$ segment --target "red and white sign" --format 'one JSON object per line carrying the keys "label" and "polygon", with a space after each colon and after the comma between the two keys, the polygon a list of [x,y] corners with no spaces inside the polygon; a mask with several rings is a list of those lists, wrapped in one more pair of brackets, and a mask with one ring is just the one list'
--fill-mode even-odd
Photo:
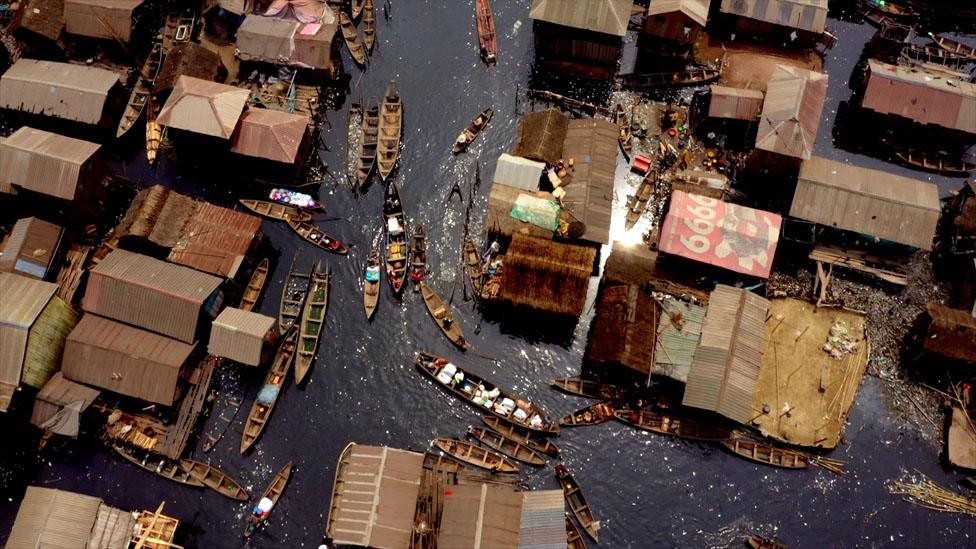
{"label": "red and white sign", "polygon": [[778,240],[782,221],[782,216],[771,213],[724,202],[716,199],[675,190],[672,194],[670,209],[663,223],[659,247],[660,251],[706,263],[741,273],[768,279]]}

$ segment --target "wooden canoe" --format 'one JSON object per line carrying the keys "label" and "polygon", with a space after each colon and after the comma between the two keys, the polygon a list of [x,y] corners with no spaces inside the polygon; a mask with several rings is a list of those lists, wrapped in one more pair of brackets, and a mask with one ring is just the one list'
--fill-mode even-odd
{"label": "wooden canoe", "polygon": [[200,487],[204,487],[203,482],[193,477],[176,461],[147,453],[140,459],[136,454],[135,450],[115,444],[111,446],[119,456],[133,464],[147,471],[169,480],[189,486]]}
{"label": "wooden canoe", "polygon": [[654,169],[650,170],[642,181],[636,193],[628,202],[628,208],[625,223],[625,229],[628,230],[634,226],[646,210],[648,202],[653,194],[654,189],[657,178],[657,173]]}
{"label": "wooden canoe", "polygon": [[472,444],[456,439],[437,438],[433,442],[434,446],[450,456],[464,463],[499,473],[519,473],[518,465],[504,456]]}
{"label": "wooden canoe", "polygon": [[894,3],[889,0],[862,0],[865,7],[882,13],[887,16],[899,19],[912,19],[918,17],[918,13],[909,6]]}
{"label": "wooden canoe", "polygon": [[363,14],[362,18],[364,43],[367,53],[371,53],[375,43],[376,27],[376,16],[374,4],[374,0],[365,0],[363,7]]}
{"label": "wooden canoe", "polygon": [[350,6],[351,14],[351,18],[354,20],[359,18],[364,8],[364,0],[351,0]]}
{"label": "wooden canoe", "polygon": [[905,151],[895,153],[898,157],[907,164],[911,166],[922,170],[949,175],[953,175],[968,176],[968,174],[976,169],[976,165],[960,161],[951,161],[938,156],[934,157],[923,155],[925,154]]}
{"label": "wooden canoe", "polygon": [[239,202],[249,210],[254,213],[267,218],[282,221],[286,221],[293,219],[303,222],[311,221],[313,215],[307,211],[291,205],[271,201],[247,199],[240,199]]}
{"label": "wooden canoe", "polygon": [[720,70],[699,68],[689,70],[670,73],[626,74],[620,75],[623,86],[631,88],[649,88],[703,84],[718,79],[721,75]]}
{"label": "wooden canoe", "polygon": [[618,143],[628,162],[633,154],[633,150],[632,129],[622,106],[618,103],[615,107],[615,118],[618,128]]}
{"label": "wooden canoe", "polygon": [[737,455],[756,462],[777,467],[795,469],[807,468],[809,464],[805,456],[795,451],[778,447],[748,438],[735,437],[727,439],[721,442],[725,447]]}
{"label": "wooden canoe", "polygon": [[213,418],[210,426],[203,436],[202,452],[210,452],[222,438],[238,413],[242,404],[245,390],[244,383],[240,376],[233,376],[221,385],[221,390],[211,412]]}
{"label": "wooden canoe", "polygon": [[418,224],[415,228],[412,240],[410,256],[410,278],[413,282],[413,292],[419,292],[420,288],[419,284],[422,282],[427,270],[426,259],[426,235],[422,225]]}
{"label": "wooden canoe", "polygon": [[771,539],[763,538],[759,536],[752,535],[747,538],[746,543],[747,546],[752,549],[787,549],[786,545]]}
{"label": "wooden canoe", "polygon": [[390,81],[384,99],[380,108],[378,130],[377,155],[376,159],[378,172],[382,180],[386,181],[397,163],[402,135],[403,104],[395,81]]}
{"label": "wooden canoe", "polygon": [[443,301],[425,282],[421,281],[419,284],[422,296],[429,312],[435,322],[448,339],[456,346],[463,351],[467,350],[468,345],[464,337],[463,332],[459,324]]}
{"label": "wooden canoe", "polygon": [[471,436],[487,447],[513,459],[534,466],[546,466],[546,460],[533,450],[524,445],[506,438],[492,430],[477,427],[469,426],[466,434]]}
{"label": "wooden canoe", "polygon": [[288,462],[275,476],[263,493],[258,502],[264,499],[270,500],[273,504],[272,508],[260,515],[252,511],[243,533],[244,537],[248,537],[253,534],[262,523],[267,520],[268,516],[276,506],[290,479],[293,467],[293,462]]}
{"label": "wooden canoe", "polygon": [[243,292],[239,308],[245,311],[252,311],[264,288],[269,270],[269,258],[264,258],[258,265],[253,272],[246,287]]}
{"label": "wooden canoe", "polygon": [[120,138],[130,129],[134,126],[143,113],[148,102],[164,58],[162,43],[156,40],[138,76],[118,126],[116,137]]}
{"label": "wooden canoe", "polygon": [[287,275],[280,300],[278,322],[279,333],[283,334],[297,323],[307,296],[307,292],[310,281],[310,274],[301,273],[297,272],[297,262],[298,254],[296,250]]}
{"label": "wooden canoe", "polygon": [[[297,335],[297,329],[293,326],[284,336],[278,349],[273,362],[270,367],[261,390],[252,405],[243,430],[240,450],[243,455],[256,441],[266,426],[286,380],[288,371],[294,360]],[[259,398],[264,390],[268,391],[267,398],[263,403]]]}
{"label": "wooden canoe", "polygon": [[491,429],[508,439],[522,444],[537,452],[553,456],[558,455],[559,450],[552,440],[526,428],[503,420],[495,416],[484,414],[481,417],[484,424]]}
{"label": "wooden canoe", "polygon": [[452,147],[452,152],[455,154],[462,152],[478,137],[490,121],[493,115],[493,108],[489,107],[482,111],[460,134]]}
{"label": "wooden canoe", "polygon": [[323,268],[320,260],[313,271],[306,301],[302,311],[295,362],[294,378],[296,384],[302,383],[306,378],[316,355],[328,305],[329,290],[331,273]]}
{"label": "wooden canoe", "polygon": [[950,66],[957,66],[964,62],[965,57],[961,55],[936,46],[921,46],[913,44],[908,44],[900,51],[900,57],[923,62],[935,63]]}
{"label": "wooden canoe", "polygon": [[497,62],[497,47],[494,22],[491,8],[488,0],[476,0],[476,21],[479,40],[480,53],[483,60],[488,64],[493,64]]}
{"label": "wooden canoe", "polygon": [[550,421],[546,413],[539,407],[521,398],[470,372],[451,364],[447,359],[422,352],[416,352],[415,364],[420,371],[434,379],[438,384],[459,398],[472,404],[482,412],[488,413],[498,418],[538,433],[556,433],[559,429],[558,425]]}
{"label": "wooden canoe", "polygon": [[339,24],[345,43],[350,54],[354,61],[361,67],[365,67],[367,61],[364,47],[359,38],[358,32],[355,25],[348,15],[343,10],[339,10]]}
{"label": "wooden canoe", "polygon": [[567,535],[567,549],[586,549],[587,545],[579,530],[568,514],[565,518]]}
{"label": "wooden canoe", "polygon": [[190,476],[203,483],[203,485],[220,494],[235,500],[247,501],[249,497],[248,493],[241,487],[240,483],[228,475],[222,472],[213,466],[192,460],[186,459],[180,461],[181,466]]}
{"label": "wooden canoe", "polygon": [[308,222],[300,222],[289,218],[288,223],[292,230],[307,241],[328,252],[343,255],[347,254],[348,250],[340,241],[329,235],[316,226]]}
{"label": "wooden canoe", "polygon": [[406,278],[408,259],[407,228],[399,193],[395,182],[390,181],[387,186],[383,207],[385,240],[385,262],[387,279],[395,295],[400,294],[403,290]]}
{"label": "wooden canoe", "polygon": [[663,414],[650,410],[618,409],[613,416],[620,421],[641,430],[693,440],[708,441],[723,441],[728,439],[733,435],[729,428],[696,419],[667,414]]}
{"label": "wooden canoe", "polygon": [[551,384],[555,388],[565,393],[586,398],[596,399],[610,401],[620,401],[629,399],[632,396],[630,392],[613,385],[601,383],[576,377],[554,379]]}
{"label": "wooden canoe", "polygon": [[[374,249],[371,253],[364,267],[363,273],[364,279],[364,305],[367,320],[371,320],[374,315],[378,304],[380,289],[380,261],[378,252]],[[375,273],[375,281],[370,281],[369,277],[371,273]]]}
{"label": "wooden canoe", "polygon": [[466,238],[464,242],[464,260],[475,294],[480,296],[483,287],[481,258],[478,253],[475,244],[470,239]]}
{"label": "wooden canoe", "polygon": [[366,108],[363,112],[362,135],[360,141],[357,162],[357,182],[360,188],[365,185],[376,164],[377,141],[379,118],[379,109],[378,98],[370,97],[367,102]]}
{"label": "wooden canoe", "polygon": [[940,35],[936,35],[929,33],[930,38],[940,47],[953,54],[972,60],[976,60],[976,47],[968,46],[959,42],[952,40]]}
{"label": "wooden canoe", "polygon": [[560,419],[559,424],[563,427],[586,426],[597,425],[614,418],[615,411],[611,403],[605,402],[600,402],[576,411]]}
{"label": "wooden canoe", "polygon": [[598,542],[598,532],[600,524],[589,507],[579,485],[564,464],[560,463],[555,466],[555,471],[566,500],[570,507],[570,509],[585,531],[594,541]]}

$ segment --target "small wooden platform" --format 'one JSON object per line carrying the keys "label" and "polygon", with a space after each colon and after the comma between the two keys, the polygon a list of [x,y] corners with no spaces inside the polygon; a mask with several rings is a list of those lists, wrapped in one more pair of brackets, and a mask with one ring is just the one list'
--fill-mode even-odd
{"label": "small wooden platform", "polygon": [[156,452],[172,459],[177,459],[181,456],[194,429],[201,413],[208,393],[212,375],[220,359],[212,355],[208,355],[191,377],[191,386],[183,398],[177,419],[171,426],[157,447]]}
{"label": "small wooden platform", "polygon": [[884,258],[856,250],[843,250],[817,245],[809,255],[810,259],[822,264],[833,266],[838,266],[870,274],[890,283],[901,285],[908,285],[907,275],[899,270],[900,265]]}

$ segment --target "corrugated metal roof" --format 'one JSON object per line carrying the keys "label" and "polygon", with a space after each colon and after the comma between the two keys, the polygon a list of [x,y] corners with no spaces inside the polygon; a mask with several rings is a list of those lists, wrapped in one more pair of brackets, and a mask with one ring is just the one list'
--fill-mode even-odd
{"label": "corrugated metal roof", "polygon": [[565,512],[565,500],[562,490],[535,490],[522,492],[522,508],[521,512],[518,545],[518,549],[564,549],[566,545]]}
{"label": "corrugated metal roof", "polygon": [[161,110],[157,120],[161,125],[217,137],[230,138],[244,109],[250,94],[248,90],[218,83],[181,75],[177,80],[172,92]]}
{"label": "corrugated metal roof", "polygon": [[128,42],[131,36],[133,25],[133,11],[142,4],[144,0],[65,0],[64,9],[65,30],[69,33],[78,35],[98,38],[117,39]]}
{"label": "corrugated metal roof", "polygon": [[22,14],[19,29],[24,29],[44,37],[53,42],[60,38],[64,25],[63,13],[64,9],[64,0],[30,0],[28,9],[21,10]]}
{"label": "corrugated metal roof", "polygon": [[233,137],[232,151],[241,154],[290,164],[295,162],[299,151],[307,132],[309,119],[305,115],[269,109],[249,109],[242,116]]}
{"label": "corrugated metal roof", "polygon": [[511,155],[503,152],[497,160],[493,181],[495,183],[507,185],[525,191],[534,192],[539,189],[539,183],[545,168],[545,163]]}
{"label": "corrugated metal roof", "polygon": [[210,337],[208,350],[210,354],[222,357],[255,367],[260,364],[265,342],[265,338],[275,325],[276,319],[260,314],[231,307],[223,310],[213,322]]}
{"label": "corrugated metal roof", "polygon": [[829,226],[874,236],[930,251],[940,213],[938,187],[933,184],[880,171],[862,168],[816,156],[802,163],[790,212],[791,216]]}
{"label": "corrugated metal roof", "polygon": [[533,0],[529,15],[531,19],[552,23],[572,28],[583,29],[621,37],[626,33],[634,0]]}
{"label": "corrugated metal roof", "polygon": [[250,249],[261,237],[262,220],[257,216],[198,201],[192,214],[180,231],[178,239],[173,245],[168,257],[168,261],[227,278],[234,278]]}
{"label": "corrugated metal roof", "polygon": [[56,372],[38,393],[36,396],[31,418],[31,424],[38,427],[53,416],[63,407],[78,401],[83,401],[82,411],[88,408],[99,395],[100,391],[69,380],[63,376],[63,372]]}
{"label": "corrugated metal roof", "polygon": [[46,276],[49,267],[60,242],[63,229],[59,226],[35,217],[19,219],[15,224],[0,257],[0,271],[9,272],[16,272],[25,276],[42,279]]}
{"label": "corrugated metal roof", "polygon": [[749,423],[754,415],[751,404],[761,365],[767,335],[765,323],[770,304],[766,299],[742,289],[719,284],[710,296],[708,309],[703,323],[701,340],[688,375],[682,405],[715,411],[724,416],[743,424]]}
{"label": "corrugated metal roof", "polygon": [[707,24],[710,0],[653,0],[646,11],[649,16],[666,14],[674,12],[681,12],[703,27]]}
{"label": "corrugated metal roof", "polygon": [[220,286],[221,282],[219,278],[185,267],[162,261],[146,256],[119,249],[110,253],[96,266],[90,270],[87,290],[82,303],[84,310],[132,324],[176,338],[188,343],[193,342],[202,308]]}
{"label": "corrugated metal roof", "polygon": [[721,12],[742,16],[770,23],[820,34],[824,33],[828,9],[828,0],[722,0],[719,8]]}
{"label": "corrugated metal roof", "polygon": [[100,508],[103,504],[100,498],[54,489],[29,485],[20,506],[6,545],[7,549],[33,549],[37,548],[66,549],[88,549],[95,522]]}
{"label": "corrugated metal roof", "polygon": [[711,85],[710,90],[710,98],[708,116],[715,118],[727,118],[750,121],[757,119],[763,107],[764,95],[761,91],[715,85]]}
{"label": "corrugated metal roof", "polygon": [[[0,277],[0,350],[0,382],[16,387],[20,382],[29,334],[29,330],[57,290],[55,284],[26,277],[11,273],[1,272]],[[6,404],[0,402],[0,409],[6,410]]]}
{"label": "corrugated metal roof", "polygon": [[11,109],[57,117],[96,125],[102,120],[104,104],[110,92],[119,82],[119,74],[104,69],[80,65],[22,58],[7,70],[0,78],[0,106]]}
{"label": "corrugated metal roof", "polygon": [[796,158],[806,159],[811,156],[816,138],[826,97],[828,79],[827,75],[792,66],[779,64],[775,68],[768,82],[756,139],[756,148],[773,152]]}
{"label": "corrugated metal roof", "polygon": [[98,144],[24,126],[0,143],[0,191],[9,192],[11,184],[28,190],[68,200],[73,200],[76,194],[82,167],[101,148]]}
{"label": "corrugated metal roof", "polygon": [[657,328],[653,374],[661,375],[682,382],[687,382],[688,374],[701,337],[702,326],[707,308],[671,298],[667,298],[659,301],[662,311]]}
{"label": "corrugated metal roof", "polygon": [[477,483],[451,486],[443,495],[444,504],[438,531],[437,543],[439,547],[476,548],[515,548],[518,542],[522,495],[505,486]]}
{"label": "corrugated metal roof", "polygon": [[932,124],[976,135],[976,84],[939,75],[909,67],[890,65],[869,58],[869,75],[862,102],[862,107],[882,113],[898,115],[922,124]]}
{"label": "corrugated metal roof", "polygon": [[569,121],[563,148],[563,158],[575,160],[563,189],[567,192],[560,201],[565,208],[586,225],[586,230],[581,239],[604,245],[610,242],[609,232],[617,154],[617,126],[606,121],[595,119],[575,119]]}
{"label": "corrugated metal roof", "polygon": [[326,10],[326,15],[320,21],[304,23],[288,18],[263,16],[255,14],[248,15],[242,23],[236,34],[236,45],[245,60],[263,61],[280,64],[287,64],[313,68],[328,68],[330,59],[331,43],[338,27],[338,22],[330,10]]}

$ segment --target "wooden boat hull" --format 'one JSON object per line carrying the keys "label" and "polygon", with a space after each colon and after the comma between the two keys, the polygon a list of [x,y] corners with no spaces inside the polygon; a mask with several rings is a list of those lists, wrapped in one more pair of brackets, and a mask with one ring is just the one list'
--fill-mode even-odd
{"label": "wooden boat hull", "polygon": [[362,135],[360,140],[357,164],[357,182],[360,188],[365,185],[376,164],[379,116],[379,106],[376,98],[370,98],[363,113]]}
{"label": "wooden boat hull", "polygon": [[733,453],[739,456],[761,464],[790,469],[803,469],[809,466],[806,457],[799,453],[785,448],[780,448],[749,439],[732,438],[722,441],[722,444]]}
{"label": "wooden boat hull", "polygon": [[[400,294],[404,288],[408,264],[407,231],[406,223],[398,190],[395,183],[391,181],[387,187],[384,203],[385,259],[387,279],[394,294]],[[391,224],[395,224],[398,230],[391,230]]]}
{"label": "wooden boat hull", "polygon": [[625,229],[628,230],[634,226],[646,210],[647,205],[653,193],[657,175],[656,170],[650,170],[642,181],[636,193],[628,204],[628,209],[625,221]]}
{"label": "wooden boat hull", "polygon": [[426,261],[426,235],[422,226],[417,224],[414,231],[410,257],[410,277],[413,283],[413,288],[414,292],[419,292],[420,288],[419,284],[422,282],[427,270]]}
{"label": "wooden boat hull", "polygon": [[569,394],[586,398],[610,401],[621,401],[631,398],[631,394],[627,391],[615,386],[582,379],[578,377],[560,378],[554,379],[551,385],[558,390]]}
{"label": "wooden boat hull", "polygon": [[561,427],[591,426],[604,423],[614,418],[614,409],[610,403],[600,402],[574,412],[560,419],[559,423]]}
{"label": "wooden boat hull", "polygon": [[723,441],[732,436],[731,430],[722,426],[718,426],[690,418],[663,414],[647,410],[620,409],[613,414],[617,420],[641,430],[692,440],[705,441]]}
{"label": "wooden boat hull", "polygon": [[265,428],[286,381],[288,371],[293,364],[296,347],[297,331],[293,326],[284,336],[264,382],[264,387],[273,386],[277,388],[270,399],[262,403],[259,399],[261,392],[254,400],[243,430],[240,450],[242,454],[252,447]]}
{"label": "wooden boat hull", "polygon": [[364,267],[364,307],[367,320],[371,320],[375,314],[378,305],[380,289],[380,284],[379,277],[375,282],[371,282],[365,279],[365,273],[371,266],[376,268],[378,274],[380,270],[380,263],[378,254],[374,250]]}
{"label": "wooden boat hull", "polygon": [[632,130],[625,114],[622,106],[618,103],[615,108],[615,117],[618,127],[618,143],[626,159],[629,161],[633,154]]}
{"label": "wooden boat hull", "polygon": [[951,40],[942,36],[929,33],[930,38],[940,47],[951,53],[965,58],[971,60],[976,60],[976,48]]}
{"label": "wooden boat hull", "polygon": [[339,25],[346,45],[351,57],[361,68],[365,68],[367,60],[365,50],[359,38],[358,32],[353,22],[347,14],[343,11],[339,9]]}
{"label": "wooden boat hull", "polygon": [[141,69],[117,128],[116,139],[120,138],[126,133],[137,123],[150,99],[154,84],[163,62],[163,50],[161,42],[157,41],[153,47]]}
{"label": "wooden boat hull", "polygon": [[348,253],[347,248],[337,239],[329,235],[317,227],[307,222],[299,222],[295,220],[289,219],[288,224],[296,234],[325,251],[340,255],[344,255]]}
{"label": "wooden boat hull", "polygon": [[272,501],[274,505],[268,512],[260,516],[252,512],[251,517],[248,524],[243,531],[243,536],[248,537],[256,531],[257,527],[264,523],[277,504],[289,481],[292,473],[293,466],[293,462],[288,462],[275,476],[267,487],[258,501],[265,499]]}
{"label": "wooden boat hull", "polygon": [[586,549],[587,545],[579,530],[568,514],[565,519],[566,523],[567,539],[567,549]]}
{"label": "wooden boat hull", "polygon": [[264,258],[254,270],[244,291],[239,306],[240,309],[246,311],[252,311],[264,288],[269,270],[269,258]]}
{"label": "wooden boat hull", "polygon": [[480,55],[486,64],[493,64],[497,62],[497,46],[493,16],[491,8],[488,0],[476,0],[476,22],[479,38]]}
{"label": "wooden boat hull", "polygon": [[365,0],[363,7],[363,14],[362,18],[364,43],[367,53],[371,53],[374,47],[376,31],[376,15],[375,11],[374,0]]}
{"label": "wooden boat hull", "polygon": [[599,541],[598,537],[599,524],[588,505],[579,485],[563,464],[559,463],[555,468],[557,477],[571,511],[585,531],[595,542]]}
{"label": "wooden boat hull", "polygon": [[296,251],[293,257],[280,299],[278,321],[279,334],[283,335],[298,322],[307,296],[307,292],[310,281],[310,275],[297,272],[296,265],[298,255]]}
{"label": "wooden boat hull", "polygon": [[624,87],[649,89],[648,88],[680,86],[703,84],[718,79],[722,73],[718,70],[710,69],[694,69],[694,70],[665,73],[635,74],[628,74],[620,75],[621,81]]}
{"label": "wooden boat hull", "polygon": [[403,105],[395,81],[391,81],[388,87],[380,109],[378,129],[377,155],[376,159],[378,172],[382,180],[386,181],[397,164],[402,133]]}
{"label": "wooden boat hull", "polygon": [[180,462],[182,468],[192,477],[200,481],[208,488],[226,497],[241,501],[247,501],[249,497],[248,493],[241,487],[240,483],[229,476],[210,465],[191,460],[185,459]]}
{"label": "wooden boat hull", "polygon": [[203,482],[193,477],[177,462],[160,457],[154,457],[150,458],[148,453],[145,460],[140,460],[130,449],[113,444],[112,448],[122,458],[145,470],[161,477],[184,485],[196,487],[204,487]]}
{"label": "wooden boat hull", "polygon": [[465,239],[464,244],[464,252],[465,264],[474,290],[477,295],[480,295],[483,286],[482,277],[482,270],[481,259],[477,251],[475,244],[469,239]]}
{"label": "wooden boat hull", "polygon": [[548,438],[542,437],[540,433],[532,431],[525,427],[511,423],[495,416],[489,415],[481,415],[482,421],[487,427],[508,439],[522,444],[539,453],[554,456],[559,455],[559,448]]}
{"label": "wooden boat hull", "polygon": [[454,318],[452,314],[443,301],[424,281],[419,283],[420,288],[423,299],[431,316],[444,335],[457,347],[463,351],[467,350],[467,344],[459,324]]}
{"label": "wooden boat hull", "polygon": [[493,108],[487,108],[466,127],[459,136],[452,148],[453,154],[458,154],[468,148],[471,144],[480,134],[490,121],[493,115]]}
{"label": "wooden boat hull", "polygon": [[467,434],[486,446],[491,449],[512,459],[531,465],[539,467],[547,465],[545,459],[537,453],[528,447],[504,437],[493,430],[480,428],[469,426]]}
{"label": "wooden boat hull", "polygon": [[940,158],[933,159],[929,157],[901,151],[896,153],[897,157],[910,166],[916,168],[927,171],[949,175],[969,176],[967,175],[976,169],[976,165],[964,162],[950,163]]}
{"label": "wooden boat hull", "polygon": [[358,19],[363,11],[364,7],[364,0],[351,0],[350,5],[351,16],[353,20]]}
{"label": "wooden boat hull", "polygon": [[434,440],[433,445],[446,454],[464,463],[495,472],[514,474],[519,472],[519,466],[500,454],[491,451],[460,440],[439,438]]}
{"label": "wooden boat hull", "polygon": [[253,213],[271,219],[279,221],[287,221],[291,219],[302,222],[308,222],[313,218],[311,213],[294,206],[271,201],[246,199],[242,199],[238,201]]}
{"label": "wooden boat hull", "polygon": [[863,4],[865,8],[879,12],[889,17],[896,19],[907,20],[918,18],[918,13],[909,7],[893,3],[887,0],[863,0]]}
{"label": "wooden boat hull", "polygon": [[330,282],[330,274],[322,269],[320,263],[313,274],[305,305],[302,311],[294,373],[296,385],[305,381],[317,352],[327,310]]}

